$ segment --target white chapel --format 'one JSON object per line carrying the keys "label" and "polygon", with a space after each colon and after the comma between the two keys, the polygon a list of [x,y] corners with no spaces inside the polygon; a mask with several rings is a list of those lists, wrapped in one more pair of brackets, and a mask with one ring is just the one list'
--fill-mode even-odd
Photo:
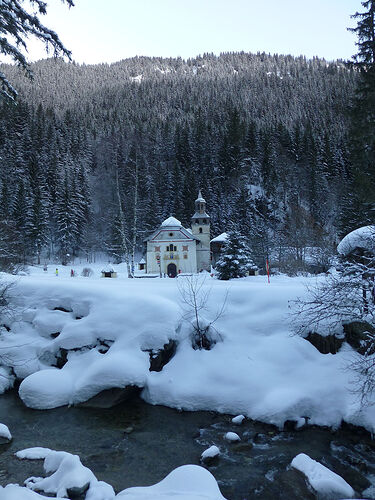
{"label": "white chapel", "polygon": [[178,273],[194,273],[204,270],[210,271],[211,267],[210,240],[210,217],[206,212],[206,202],[199,191],[198,197],[195,201],[195,212],[191,219],[191,228],[184,228],[179,220],[173,217],[167,218],[145,241],[147,242],[146,273],[161,273],[174,278]]}

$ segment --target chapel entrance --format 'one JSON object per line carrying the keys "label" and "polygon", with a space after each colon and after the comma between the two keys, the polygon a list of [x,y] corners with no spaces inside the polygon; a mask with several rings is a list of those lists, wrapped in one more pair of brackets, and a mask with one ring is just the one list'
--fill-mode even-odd
{"label": "chapel entrance", "polygon": [[169,263],[167,267],[167,271],[168,277],[169,277],[173,278],[177,276],[177,268],[175,264],[173,263]]}

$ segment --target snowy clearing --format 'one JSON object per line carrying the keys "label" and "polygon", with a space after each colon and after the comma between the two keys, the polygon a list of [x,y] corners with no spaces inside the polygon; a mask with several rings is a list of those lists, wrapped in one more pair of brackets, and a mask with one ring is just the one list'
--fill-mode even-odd
{"label": "snowy clearing", "polygon": [[[188,410],[214,410],[247,417],[282,426],[286,420],[300,421],[302,416],[308,416],[310,424],[338,427],[342,420],[374,430],[374,407],[359,413],[359,403],[349,390],[352,375],[346,368],[353,356],[353,351],[346,343],[336,355],[323,355],[307,341],[292,334],[289,315],[289,301],[305,294],[305,283],[312,283],[316,278],[290,278],[283,276],[272,277],[270,285],[262,275],[225,282],[219,281],[206,274],[202,277],[202,290],[208,293],[206,308],[201,313],[203,325],[213,320],[228,294],[224,313],[215,323],[219,341],[211,350],[193,350],[191,342],[192,318],[183,313],[177,283],[187,278],[167,279],[127,279],[125,265],[114,266],[119,278],[99,278],[103,263],[92,266],[94,273],[90,279],[79,276],[83,265],[74,267],[78,276],[70,278],[70,267],[59,267],[59,275],[55,276],[55,266],[50,267],[45,274],[41,268],[31,268],[30,274],[17,278],[13,291],[15,310],[2,332],[0,346],[4,365],[12,367],[17,377],[23,379],[19,392],[25,404],[33,408],[45,409],[83,402],[107,388],[133,386],[143,388],[142,396],[147,402]],[[150,351],[159,350],[172,339],[178,342],[176,354],[160,372],[150,371]],[[60,368],[53,366],[63,353],[67,354]]]}

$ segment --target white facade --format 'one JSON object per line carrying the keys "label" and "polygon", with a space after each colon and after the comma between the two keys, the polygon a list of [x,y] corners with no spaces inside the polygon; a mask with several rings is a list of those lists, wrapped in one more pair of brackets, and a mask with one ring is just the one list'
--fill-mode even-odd
{"label": "white facade", "polygon": [[147,239],[146,268],[147,273],[167,275],[173,277],[180,273],[195,273],[203,269],[210,271],[210,219],[205,210],[205,201],[199,191],[198,198],[195,203],[196,211],[192,218],[192,229],[185,229],[182,225],[180,221],[173,217],[167,218],[155,232]]}

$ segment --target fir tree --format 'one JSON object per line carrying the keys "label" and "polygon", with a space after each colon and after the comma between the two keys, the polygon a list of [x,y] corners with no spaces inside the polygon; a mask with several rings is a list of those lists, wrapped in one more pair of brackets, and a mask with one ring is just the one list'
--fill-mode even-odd
{"label": "fir tree", "polygon": [[358,52],[354,57],[353,66],[359,71],[359,78],[351,111],[350,151],[351,167],[351,180],[349,197],[351,197],[349,215],[349,219],[346,223],[346,230],[354,228],[373,221],[373,214],[375,207],[375,0],[368,0],[360,2],[366,11],[355,13],[352,17],[358,20],[357,27],[350,30],[358,36]]}
{"label": "fir tree", "polygon": [[216,265],[216,268],[218,272],[218,278],[221,280],[228,280],[232,278],[237,278],[246,276],[250,271],[256,267],[251,258],[249,249],[246,243],[246,239],[233,228],[228,234],[227,240],[222,250],[222,253]]}
{"label": "fir tree", "polygon": [[[30,12],[22,6],[23,0],[15,1],[0,2],[0,49],[3,54],[10,56],[16,64],[26,71],[27,75],[32,76],[30,68],[22,49],[27,50],[26,40],[30,34],[37,38],[46,44],[47,48],[52,47],[56,56],[59,55],[70,57],[70,53],[64,46],[54,31],[47,28],[40,22],[38,15],[34,12]],[[0,72],[0,83],[1,85],[0,94],[10,99],[15,99],[18,93],[2,72]],[[44,0],[30,0],[31,7],[36,7],[39,15],[45,15],[47,4]],[[72,0],[65,0],[69,6],[74,5]]]}

